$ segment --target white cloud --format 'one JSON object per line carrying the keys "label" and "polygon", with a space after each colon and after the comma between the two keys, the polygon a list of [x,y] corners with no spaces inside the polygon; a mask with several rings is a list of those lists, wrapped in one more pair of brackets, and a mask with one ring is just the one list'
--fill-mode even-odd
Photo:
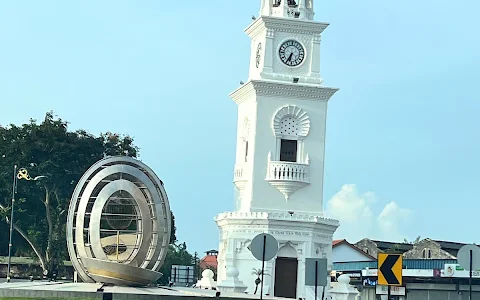
{"label": "white cloud", "polygon": [[392,241],[396,241],[403,240],[406,236],[403,230],[413,212],[406,208],[402,208],[395,202],[391,202],[385,205],[377,217],[375,213],[377,207],[382,204],[378,202],[373,192],[359,193],[355,184],[345,184],[341,188],[328,202],[326,211],[327,215],[340,221],[340,226],[335,235],[336,238],[345,238],[351,242],[356,242],[362,238],[381,239]]}

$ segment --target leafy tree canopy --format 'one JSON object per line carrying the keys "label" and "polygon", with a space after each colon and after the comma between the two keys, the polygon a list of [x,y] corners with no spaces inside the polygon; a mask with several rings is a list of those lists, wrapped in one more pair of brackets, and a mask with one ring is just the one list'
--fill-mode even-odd
{"label": "leafy tree canopy", "polygon": [[169,281],[171,274],[172,265],[180,265],[184,266],[189,265],[195,265],[197,268],[195,271],[198,275],[199,269],[198,271],[198,266],[197,258],[188,252],[187,249],[186,243],[176,243],[169,245],[169,247],[165,261],[163,265],[159,271],[164,275],[159,279],[158,283],[165,285],[169,284]]}
{"label": "leafy tree canopy", "polygon": [[[14,242],[16,255],[24,255],[35,256],[31,246],[37,249],[37,256],[45,261],[44,269],[51,270],[55,265],[68,258],[65,235],[65,225],[70,199],[77,182],[86,170],[93,164],[104,157],[120,155],[135,157],[139,155],[139,149],[133,144],[134,140],[130,136],[107,132],[97,137],[84,130],[68,131],[68,122],[54,116],[53,112],[47,112],[43,121],[39,123],[32,119],[27,123],[20,126],[12,124],[5,127],[0,126],[0,217],[2,221],[8,219],[10,213],[14,164],[21,168],[26,168],[32,177],[43,176],[39,181],[19,180],[16,198],[14,224],[30,243],[30,245],[16,233]],[[0,244],[7,244],[8,233],[1,229]],[[172,217],[172,242],[176,241],[174,219]],[[0,247],[0,251],[3,255],[6,249]],[[8,228],[4,223],[0,228]],[[179,256],[187,254],[180,252]]]}

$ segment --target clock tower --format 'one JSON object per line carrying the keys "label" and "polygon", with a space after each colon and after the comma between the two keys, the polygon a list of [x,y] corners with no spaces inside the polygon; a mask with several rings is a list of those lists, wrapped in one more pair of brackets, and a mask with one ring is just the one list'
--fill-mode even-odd
{"label": "clock tower", "polygon": [[230,95],[238,107],[236,163],[234,169],[234,176],[236,211],[218,214],[215,219],[220,231],[220,244],[218,260],[218,282],[227,279],[227,269],[238,269],[240,278],[248,287],[247,292],[254,293],[256,276],[251,275],[253,269],[261,268],[261,263],[254,258],[249,249],[250,242],[257,234],[267,232],[275,236],[279,243],[280,248],[276,258],[266,263],[267,275],[264,280],[264,293],[280,297],[295,298],[311,298],[305,286],[305,258],[327,258],[330,264],[332,236],[338,226],[338,221],[325,218],[323,211],[323,188],[327,103],[338,89],[325,87],[320,72],[320,47],[321,35],[329,24],[314,21],[314,11],[313,0],[261,0],[260,16],[245,30],[251,39],[249,79]]}

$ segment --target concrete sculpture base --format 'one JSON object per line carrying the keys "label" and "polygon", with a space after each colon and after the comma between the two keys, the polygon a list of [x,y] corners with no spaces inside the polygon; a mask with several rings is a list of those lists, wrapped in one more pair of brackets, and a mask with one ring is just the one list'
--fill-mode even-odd
{"label": "concrete sculpture base", "polygon": [[246,291],[248,287],[244,285],[242,281],[238,279],[239,273],[238,269],[235,267],[231,267],[227,269],[227,278],[218,284],[217,285],[217,289],[223,292],[242,293]]}
{"label": "concrete sculpture base", "polygon": [[350,285],[350,277],[345,274],[338,277],[337,284],[331,289],[327,292],[326,296],[326,300],[355,300],[356,298],[359,294],[358,290],[354,287]]}

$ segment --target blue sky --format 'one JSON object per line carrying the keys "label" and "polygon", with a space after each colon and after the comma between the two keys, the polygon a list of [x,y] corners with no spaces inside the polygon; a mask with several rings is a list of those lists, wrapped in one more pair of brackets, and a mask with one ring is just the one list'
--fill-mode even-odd
{"label": "blue sky", "polygon": [[[128,1],[27,1],[3,1],[0,8],[0,124],[26,122],[31,117],[41,119],[46,111],[53,110],[61,117],[71,122],[71,129],[83,128],[96,135],[107,130],[132,135],[141,150],[141,159],[152,167],[165,183],[176,218],[179,239],[186,241],[189,248],[200,252],[217,247],[218,234],[213,218],[217,213],[233,209],[233,172],[236,126],[236,106],[228,96],[248,74],[249,38],[242,32],[259,9],[260,1],[169,1]],[[337,237],[346,237],[352,241],[365,236],[388,239],[413,239],[417,236],[464,242],[479,242],[471,225],[478,218],[480,153],[479,130],[478,71],[480,67],[480,38],[476,14],[480,9],[479,1],[421,1],[407,0],[400,2],[364,0],[322,1],[316,0],[316,20],[332,23],[322,37],[322,74],[327,85],[341,88],[329,105],[324,199],[327,212],[343,221]]]}

